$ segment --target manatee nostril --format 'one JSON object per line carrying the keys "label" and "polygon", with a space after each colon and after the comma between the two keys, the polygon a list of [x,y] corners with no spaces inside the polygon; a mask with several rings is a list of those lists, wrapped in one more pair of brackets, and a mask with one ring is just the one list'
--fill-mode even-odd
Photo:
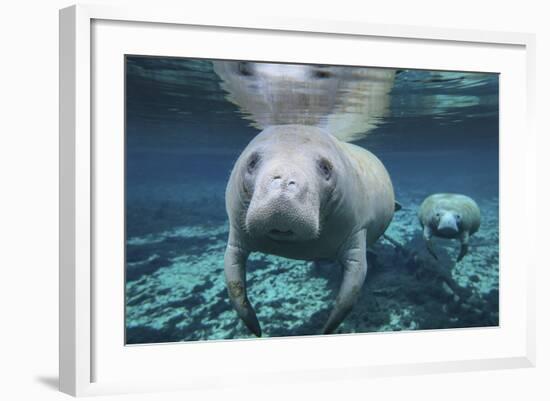
{"label": "manatee nostril", "polygon": [[277,175],[272,177],[270,182],[269,184],[270,188],[284,191],[285,192],[287,191],[294,192],[297,190],[298,186],[297,181],[294,179],[290,178],[290,179],[285,177],[284,179],[282,175]]}
{"label": "manatee nostril", "polygon": [[272,179],[270,186],[273,188],[280,188],[282,185],[282,180],[280,176],[277,176]]}

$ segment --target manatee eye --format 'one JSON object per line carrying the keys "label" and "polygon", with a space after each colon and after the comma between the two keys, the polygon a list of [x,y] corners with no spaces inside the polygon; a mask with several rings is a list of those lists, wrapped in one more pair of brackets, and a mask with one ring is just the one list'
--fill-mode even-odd
{"label": "manatee eye", "polygon": [[435,214],[436,218],[439,218],[440,217],[440,213],[438,212]]}
{"label": "manatee eye", "polygon": [[458,214],[456,214],[455,217],[456,220],[459,221],[461,220],[461,216]]}
{"label": "manatee eye", "polygon": [[331,163],[327,159],[323,158],[321,158],[318,162],[318,167],[323,176],[327,181],[331,178],[333,167]]}
{"label": "manatee eye", "polygon": [[253,71],[252,66],[249,62],[239,62],[237,66],[238,71],[242,76],[246,76],[248,77],[253,75]]}
{"label": "manatee eye", "polygon": [[332,74],[328,71],[319,69],[320,70],[315,70],[312,75],[314,76],[312,77],[319,79],[323,79],[330,78]]}
{"label": "manatee eye", "polygon": [[260,160],[260,155],[257,153],[253,153],[249,158],[247,164],[247,169],[249,173],[252,173],[254,171],[258,164]]}

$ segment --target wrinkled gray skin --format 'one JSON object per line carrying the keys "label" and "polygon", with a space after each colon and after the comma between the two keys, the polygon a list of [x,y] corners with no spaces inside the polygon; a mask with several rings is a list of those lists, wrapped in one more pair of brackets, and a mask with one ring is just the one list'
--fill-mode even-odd
{"label": "wrinkled gray skin", "polygon": [[474,234],[479,229],[481,218],[479,207],[474,200],[464,195],[458,194],[443,193],[432,195],[426,198],[421,205],[419,210],[418,215],[423,231],[423,236],[429,253],[436,259],[438,259],[431,240],[433,236],[449,239],[458,239],[461,243],[461,248],[456,262],[461,261],[468,251],[469,242],[470,236]]}
{"label": "wrinkled gray skin", "polygon": [[239,316],[256,336],[261,336],[261,329],[255,312],[247,296],[245,272],[248,254],[255,251],[301,260],[336,260],[343,266],[343,279],[335,305],[323,330],[324,333],[332,333],[350,311],[358,296],[367,272],[366,248],[384,233],[394,214],[394,194],[389,175],[380,161],[365,149],[341,141],[319,128],[300,125],[282,125],[267,128],[252,140],[239,157],[232,171],[226,190],[226,207],[230,224],[229,238],[225,256],[225,273],[230,299]]}

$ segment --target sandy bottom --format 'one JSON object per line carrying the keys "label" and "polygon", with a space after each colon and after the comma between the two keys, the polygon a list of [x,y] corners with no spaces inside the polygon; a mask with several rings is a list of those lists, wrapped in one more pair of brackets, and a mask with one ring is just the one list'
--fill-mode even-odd
{"label": "sandy bottom", "polygon": [[[223,257],[228,231],[220,188],[203,188],[202,192],[195,189],[194,193],[206,194],[182,202],[174,201],[144,203],[128,208],[128,218],[132,223],[127,241],[126,300],[127,343],[132,344],[183,341],[247,338],[251,335],[232,309],[227,296],[223,273]],[[416,212],[425,194],[410,193],[407,198],[399,199],[404,208],[396,214],[386,234],[399,244],[381,238],[368,253],[369,271],[359,299],[352,312],[338,329],[339,333],[351,333],[495,326],[499,324],[498,199],[477,199],[483,215],[481,229],[471,238],[470,253],[459,263],[454,262],[459,250],[458,241],[434,239],[439,260],[435,261],[425,250]],[[249,297],[257,312],[264,336],[318,335],[334,303],[341,278],[340,267],[331,263],[317,264],[255,253],[249,259],[247,273]]]}

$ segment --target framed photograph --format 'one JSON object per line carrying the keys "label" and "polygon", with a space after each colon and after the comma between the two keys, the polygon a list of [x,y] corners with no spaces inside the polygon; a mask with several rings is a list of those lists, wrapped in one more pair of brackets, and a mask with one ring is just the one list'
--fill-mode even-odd
{"label": "framed photograph", "polygon": [[534,231],[534,134],[531,129],[534,80],[534,36],[525,34],[278,19],[215,20],[211,17],[137,8],[115,9],[103,6],[74,6],[60,11],[60,390],[74,395],[193,389],[246,385],[242,378],[259,383],[302,381],[534,366],[535,354],[534,329],[534,254],[525,233]]}

